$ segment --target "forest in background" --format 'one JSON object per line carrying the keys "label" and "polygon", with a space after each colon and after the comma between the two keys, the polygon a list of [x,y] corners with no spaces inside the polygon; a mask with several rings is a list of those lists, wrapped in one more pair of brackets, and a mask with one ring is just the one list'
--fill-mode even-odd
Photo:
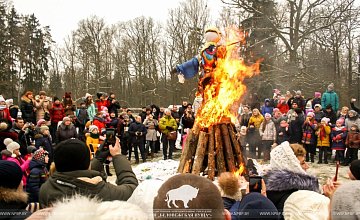
{"label": "forest in background", "polygon": [[94,95],[98,92],[114,92],[122,105],[137,107],[153,104],[167,106],[174,103],[179,104],[183,100],[193,101],[198,78],[189,79],[183,84],[178,83],[177,77],[170,74],[172,67],[195,56],[203,42],[203,30],[211,24],[215,24],[221,29],[233,25],[242,29],[248,34],[246,44],[241,46],[240,53],[248,64],[262,58],[261,71],[260,75],[247,79],[248,93],[258,93],[261,99],[272,96],[272,90],[276,88],[285,91],[302,90],[304,97],[312,97],[315,91],[324,92],[330,82],[335,83],[335,90],[339,95],[342,105],[347,105],[351,96],[360,100],[360,67],[359,58],[360,54],[359,9],[354,0],[285,0],[281,1],[267,0],[219,0],[224,4],[218,20],[214,21],[211,17],[205,0],[185,0],[176,7],[169,10],[167,20],[164,24],[156,22],[150,17],[139,17],[129,21],[107,24],[102,17],[92,16],[80,21],[76,30],[72,31],[61,44],[52,40],[50,27],[41,25],[44,21],[39,21],[35,15],[20,15],[8,1],[0,1],[0,93],[7,98],[13,97],[16,102],[25,90],[30,90],[36,93],[43,89],[51,96],[62,97],[65,91],[71,91],[74,99],[79,100],[88,92]]}

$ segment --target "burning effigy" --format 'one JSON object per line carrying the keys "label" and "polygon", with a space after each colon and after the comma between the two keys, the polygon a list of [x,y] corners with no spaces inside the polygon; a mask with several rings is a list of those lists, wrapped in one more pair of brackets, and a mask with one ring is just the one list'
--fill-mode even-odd
{"label": "burning effigy", "polygon": [[205,38],[206,42],[203,49],[200,52],[197,63],[196,57],[189,61],[177,66],[177,72],[181,75],[184,71],[185,75],[185,79],[193,76],[196,69],[199,73],[199,82],[197,94],[202,96],[203,100],[200,107],[197,112],[194,127],[189,133],[185,143],[179,166],[177,171],[180,173],[193,173],[195,174],[206,173],[209,179],[213,180],[215,176],[219,176],[222,172],[237,172],[241,174],[245,169],[245,163],[240,144],[236,138],[235,123],[238,108],[234,108],[234,104],[239,103],[239,101],[246,91],[245,78],[251,77],[260,72],[260,61],[249,65],[245,64],[244,60],[241,56],[240,52],[240,48],[244,43],[246,34],[241,30],[234,28],[227,28],[224,36],[216,29],[212,28],[205,31]]}

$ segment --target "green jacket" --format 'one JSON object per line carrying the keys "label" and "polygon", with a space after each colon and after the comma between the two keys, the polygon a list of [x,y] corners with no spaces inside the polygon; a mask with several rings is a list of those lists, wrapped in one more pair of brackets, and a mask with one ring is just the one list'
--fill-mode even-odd
{"label": "green jacket", "polygon": [[166,135],[170,132],[166,127],[169,126],[173,128],[171,131],[172,131],[176,131],[178,127],[177,124],[176,120],[172,117],[170,116],[164,115],[160,120],[158,125],[161,132]]}
{"label": "green jacket", "polygon": [[328,104],[331,104],[333,109],[335,113],[338,111],[339,107],[339,99],[337,93],[333,91],[328,91],[328,90],[322,95],[321,104],[322,108],[325,109]]}
{"label": "green jacket", "polygon": [[54,202],[65,197],[71,196],[75,194],[85,195],[91,197],[97,196],[101,200],[106,201],[121,200],[126,201],[132,194],[138,184],[137,178],[133,172],[130,164],[124,155],[118,155],[113,158],[113,162],[117,176],[116,185],[106,182],[106,176],[103,170],[103,166],[95,157],[91,163],[91,170],[80,170],[68,172],[55,172],[40,188],[39,200],[41,207],[49,207]]}

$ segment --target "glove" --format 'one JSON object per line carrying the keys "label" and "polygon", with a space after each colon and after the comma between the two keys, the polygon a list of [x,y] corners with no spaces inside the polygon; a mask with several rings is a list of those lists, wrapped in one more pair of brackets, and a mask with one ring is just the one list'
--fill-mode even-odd
{"label": "glove", "polygon": [[104,163],[109,155],[110,155],[110,152],[108,147],[104,147],[104,141],[99,147],[95,154],[95,158],[97,159],[102,163]]}
{"label": "glove", "polygon": [[336,140],[341,140],[341,135],[336,135]]}
{"label": "glove", "polygon": [[166,126],[166,129],[171,131],[172,130],[174,129],[170,126]]}

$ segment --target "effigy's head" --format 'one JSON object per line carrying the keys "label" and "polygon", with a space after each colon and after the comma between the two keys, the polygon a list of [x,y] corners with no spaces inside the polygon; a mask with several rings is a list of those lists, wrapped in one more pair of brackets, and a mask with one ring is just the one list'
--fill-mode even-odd
{"label": "effigy's head", "polygon": [[215,27],[215,26],[212,26],[208,27],[205,31],[204,38],[206,42],[211,42],[218,43],[220,41],[221,37],[221,33],[218,28]]}

